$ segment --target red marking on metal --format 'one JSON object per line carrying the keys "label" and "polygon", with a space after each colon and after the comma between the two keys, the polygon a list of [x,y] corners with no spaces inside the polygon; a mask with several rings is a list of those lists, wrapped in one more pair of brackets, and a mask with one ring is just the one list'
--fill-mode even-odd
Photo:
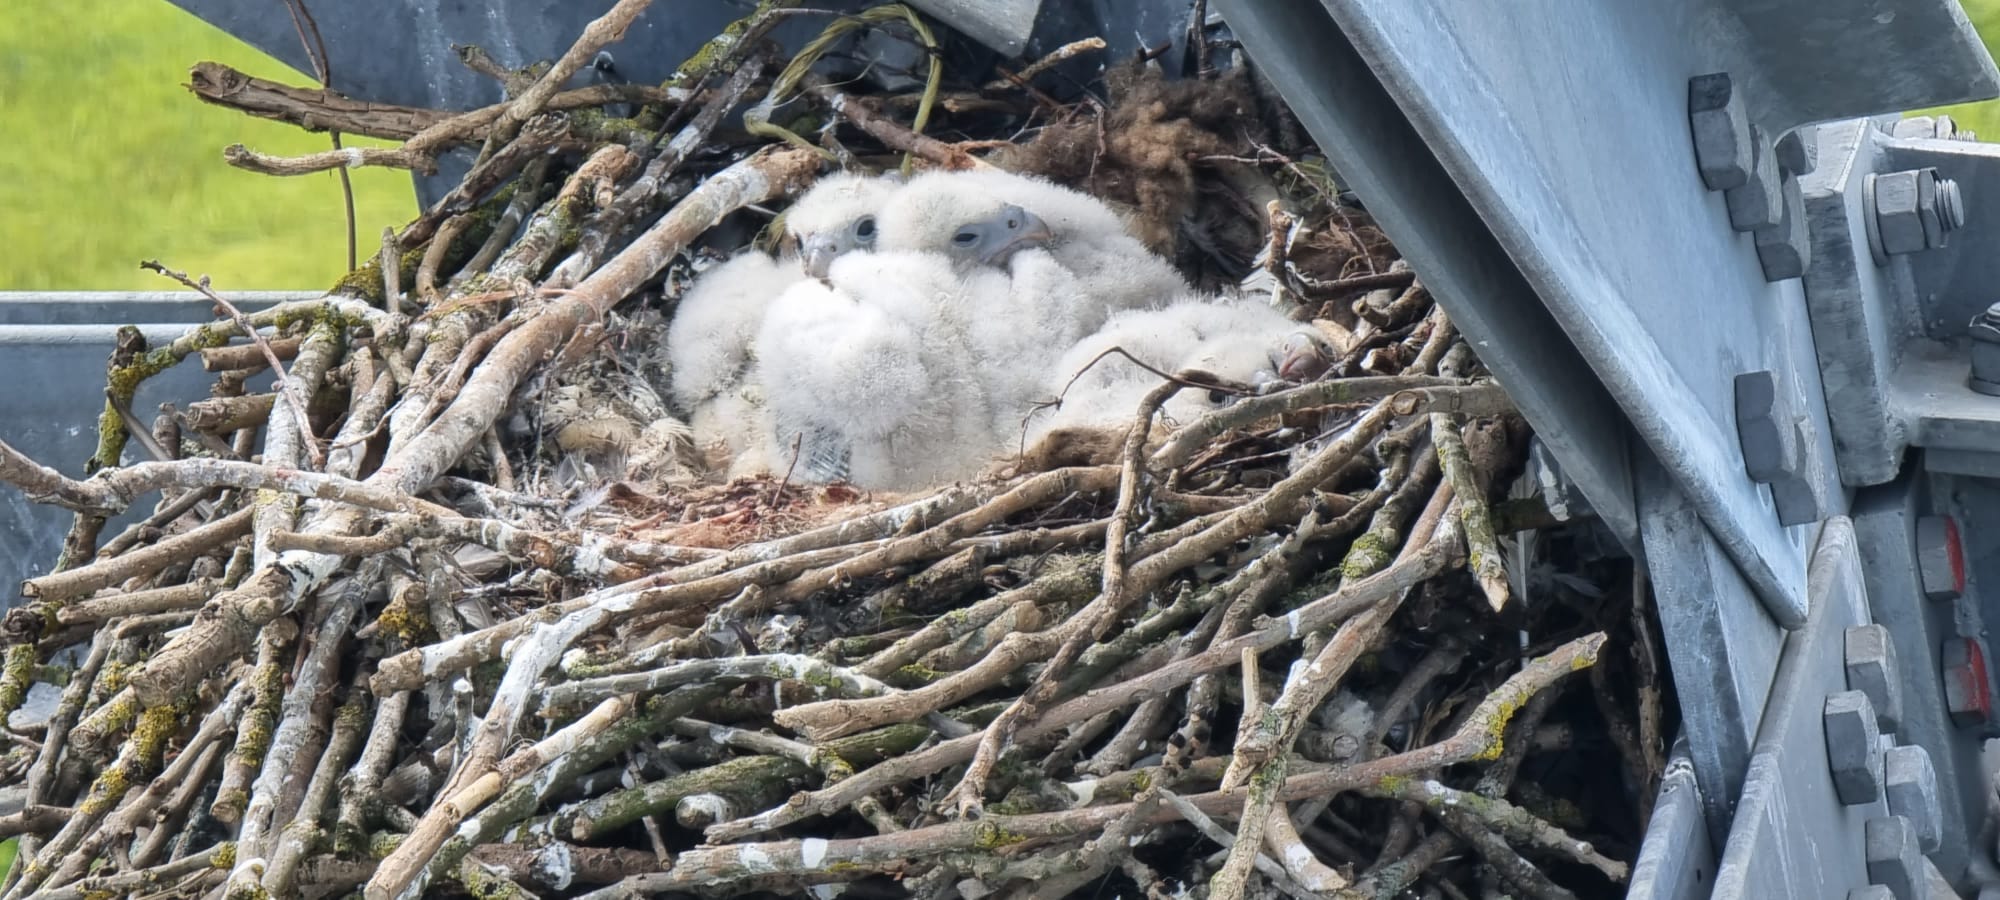
{"label": "red marking on metal", "polygon": [[1951,711],[1956,715],[1976,713],[1984,720],[1991,720],[1993,702],[1987,675],[1984,648],[1977,639],[1960,637],[1952,640],[1961,641],[1965,654],[1964,664],[1947,667],[1944,673],[1946,678],[1955,680],[1955,684],[1947,684],[1948,689],[1954,687],[1956,691],[1947,690],[1948,696],[1953,696],[1962,702],[1953,703]]}

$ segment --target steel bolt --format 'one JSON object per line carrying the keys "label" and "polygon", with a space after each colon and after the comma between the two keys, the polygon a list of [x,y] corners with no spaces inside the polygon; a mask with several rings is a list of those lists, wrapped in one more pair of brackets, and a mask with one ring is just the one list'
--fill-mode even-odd
{"label": "steel bolt", "polygon": [[1917,744],[1893,747],[1885,755],[1885,793],[1890,814],[1907,819],[1917,833],[1920,849],[1927,854],[1940,849],[1942,834],[1942,811],[1935,771],[1927,751]]}
{"label": "steel bolt", "polygon": [[1926,598],[1930,600],[1952,600],[1962,594],[1964,565],[1955,520],[1947,516],[1927,516],[1919,519],[1916,525],[1916,550],[1921,585]]}
{"label": "steel bolt", "polygon": [[1755,142],[1744,104],[1727,73],[1715,73],[1694,77],[1689,84],[1689,116],[1699,174],[1708,190],[1720,191],[1738,187],[1747,181],[1754,163]]}
{"label": "steel bolt", "polygon": [[1880,623],[1849,627],[1844,634],[1844,660],[1847,688],[1861,692],[1868,697],[1876,713],[1878,728],[1884,732],[1895,732],[1899,726],[1902,707],[1902,699],[1895,652],[1888,629]]}
{"label": "steel bolt", "polygon": [[1864,692],[1851,690],[1827,695],[1823,710],[1823,723],[1829,767],[1840,803],[1850,806],[1873,802],[1880,797],[1883,777],[1883,756],[1879,748],[1880,733],[1872,706]]}
{"label": "steel bolt", "polygon": [[1802,126],[1787,133],[1777,141],[1774,147],[1774,154],[1780,167],[1793,176],[1802,176],[1811,172],[1816,168],[1817,157],[1816,126]]}
{"label": "steel bolt", "polygon": [[1950,115],[1942,113],[1933,118],[1933,137],[1940,139],[1963,141],[1973,141],[1977,140],[1975,132],[1961,129],[1958,124]]}
{"label": "steel bolt", "polygon": [[1919,850],[1915,829],[1903,817],[1891,815],[1869,819],[1864,825],[1864,844],[1867,876],[1871,883],[1888,887],[1891,893],[1901,900],[1914,900],[1927,895],[1928,884],[1923,869],[1924,863]]}
{"label": "steel bolt", "polygon": [[1971,369],[1969,384],[1972,390],[1983,394],[2000,396],[2000,301],[1973,318],[1968,328],[1971,345]]}
{"label": "steel bolt", "polygon": [[1819,499],[1806,473],[1806,436],[1790,390],[1784,390],[1770,370],[1759,370],[1738,375],[1734,380],[1736,425],[1747,474],[1753,480],[1769,486],[1779,522],[1787,527],[1815,521],[1821,517]]}
{"label": "steel bolt", "polygon": [[1779,168],[1774,149],[1761,127],[1753,125],[1750,130],[1752,162],[1744,182],[1723,192],[1731,227],[1738,232],[1754,232],[1780,225],[1783,217],[1783,189],[1784,174]]}
{"label": "steel bolt", "polygon": [[1871,175],[1864,181],[1864,199],[1873,209],[1872,249],[1886,255],[1906,254],[1945,246],[1950,232],[1964,225],[1965,213],[1958,187],[1952,180],[1939,178],[1934,167]]}
{"label": "steel bolt", "polygon": [[[1810,261],[1810,241],[1800,185],[1796,177],[1786,176],[1781,183],[1781,213],[1778,225],[1755,231],[1754,240],[1762,271],[1767,283],[1801,277]],[[1781,142],[1778,148],[1782,151],[1785,145]],[[1796,133],[1787,137],[1796,140]]]}
{"label": "steel bolt", "polygon": [[1985,724],[1991,718],[1992,697],[1987,674],[1984,649],[1976,638],[1952,637],[1944,640],[1940,650],[1940,663],[1946,704],[1953,722],[1960,727],[1972,727]]}

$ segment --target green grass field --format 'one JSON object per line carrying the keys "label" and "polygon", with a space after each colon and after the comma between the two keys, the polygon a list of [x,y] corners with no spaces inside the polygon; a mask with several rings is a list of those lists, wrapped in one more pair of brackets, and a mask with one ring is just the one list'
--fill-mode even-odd
{"label": "green grass field", "polygon": [[[1964,104],[1923,111],[1927,113],[1946,112],[1956,120],[1960,128],[1974,131],[1981,140],[2000,143],[2000,101],[1985,101],[1974,104]],[[2000,59],[2000,0],[1962,0],[1962,5],[1990,52]]]}
{"label": "green grass field", "polygon": [[[295,154],[327,149],[328,138],[199,103],[183,87],[191,63],[213,59],[264,77],[305,85],[310,79],[161,0],[16,1],[0,4],[0,179],[0,290],[163,289],[174,285],[137,267],[142,259],[157,258],[175,268],[209,276],[224,289],[322,288],[345,271],[345,225],[338,179],[332,172],[283,180],[241,172],[221,163],[221,148],[236,142],[270,153]],[[354,174],[361,252],[375,245],[384,225],[401,225],[416,212],[406,173],[366,168]],[[1954,117],[1989,140],[2000,140],[2000,101],[1946,108]],[[1991,47],[2000,48],[2000,0],[1966,0],[1965,6]]]}
{"label": "green grass field", "polygon": [[[346,227],[338,178],[332,173],[282,179],[242,172],[222,163],[221,150],[233,142],[271,153],[301,154],[330,148],[330,138],[203,104],[184,88],[188,67],[200,60],[220,61],[259,76],[307,86],[312,80],[162,0],[68,0],[0,3],[0,189],[0,290],[179,289],[171,281],[137,268],[148,257],[193,274],[209,274],[219,289],[323,288],[345,271]],[[417,209],[407,172],[365,168],[354,175],[361,253],[378,246],[382,227],[407,222]]]}

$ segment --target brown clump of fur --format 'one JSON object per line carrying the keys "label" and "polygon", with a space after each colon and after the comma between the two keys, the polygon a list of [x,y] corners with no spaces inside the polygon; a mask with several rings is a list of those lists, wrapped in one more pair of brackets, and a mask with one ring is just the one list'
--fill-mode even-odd
{"label": "brown clump of fur", "polygon": [[1135,61],[1113,66],[1104,76],[1110,105],[1098,117],[1083,112],[1044,128],[1032,142],[998,151],[991,162],[1005,169],[1035,173],[1099,197],[1127,216],[1134,234],[1156,253],[1173,256],[1180,222],[1194,212],[1202,195],[1196,177],[1203,156],[1242,155],[1263,131],[1245,71],[1233,70],[1213,79],[1169,81],[1160,71]]}

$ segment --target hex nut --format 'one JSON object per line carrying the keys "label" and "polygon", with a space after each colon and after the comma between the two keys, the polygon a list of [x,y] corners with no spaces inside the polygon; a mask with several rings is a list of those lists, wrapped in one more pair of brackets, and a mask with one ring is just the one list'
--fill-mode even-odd
{"label": "hex nut", "polygon": [[1962,590],[1959,578],[1963,563],[1953,558],[1957,552],[1956,527],[1954,520],[1944,516],[1927,516],[1919,519],[1916,525],[1917,560],[1921,585],[1926,598],[1932,600],[1951,600],[1958,597]]}
{"label": "hex nut", "polygon": [[1782,182],[1782,204],[1779,224],[1755,232],[1755,244],[1761,268],[1766,281],[1773,282],[1802,277],[1810,260],[1810,243],[1800,185],[1796,177],[1786,176]]}
{"label": "hex nut", "polygon": [[1946,705],[1952,721],[1960,727],[1975,727],[1983,725],[1991,718],[1992,698],[1987,672],[1984,649],[1975,638],[1954,636],[1944,640],[1940,650],[1940,666]]}
{"label": "hex nut", "polygon": [[1876,175],[1873,180],[1873,191],[1877,228],[1883,251],[1888,254],[1907,254],[1925,249],[1924,229],[1919,208],[1924,170],[1907,170]]}
{"label": "hex nut", "polygon": [[1965,213],[1961,193],[1954,181],[1939,178],[1934,167],[1871,175],[1865,181],[1866,200],[1873,208],[1875,248],[1888,255],[1903,254],[1946,246],[1949,233],[1965,224]]}
{"label": "hex nut", "polygon": [[1689,115],[1698,172],[1708,190],[1721,191],[1737,187],[1747,181],[1753,166],[1754,137],[1744,104],[1727,73],[1715,73],[1694,77],[1689,84]]}
{"label": "hex nut", "polygon": [[1969,385],[1973,391],[1988,395],[2000,395],[2000,303],[1995,303],[1972,319],[1967,329],[1970,342],[1970,366]]}
{"label": "hex nut", "polygon": [[1924,139],[1938,136],[1939,124],[1932,116],[1908,116],[1895,121],[1890,128],[1890,134],[1897,139]]}
{"label": "hex nut", "polygon": [[1783,174],[1778,167],[1774,151],[1761,128],[1752,125],[1752,162],[1744,183],[1723,192],[1731,227],[1738,232],[1753,232],[1779,225],[1782,218],[1783,195],[1782,186]]}
{"label": "hex nut", "polygon": [[1801,176],[1811,173],[1816,168],[1817,156],[1816,126],[1806,125],[1788,132],[1777,141],[1774,148],[1774,154],[1780,167],[1793,176]]}
{"label": "hex nut", "polygon": [[1920,850],[1926,854],[1938,851],[1942,840],[1942,809],[1935,771],[1927,751],[1919,745],[1905,745],[1892,748],[1885,753],[1885,795],[1890,814],[1906,819],[1916,831]]}
{"label": "hex nut", "polygon": [[1881,796],[1883,776],[1883,756],[1879,748],[1879,732],[1873,707],[1864,693],[1851,690],[1828,695],[1822,708],[1828,763],[1840,802],[1850,806],[1873,802]]}
{"label": "hex nut", "polygon": [[1821,504],[1813,484],[1805,477],[1803,428],[1796,413],[1791,393],[1781,390],[1774,374],[1767,369],[1739,374],[1734,381],[1736,424],[1747,475],[1770,488],[1779,523],[1790,526],[1819,520]]}
{"label": "hex nut", "polygon": [[1879,623],[1849,627],[1844,634],[1844,663],[1847,688],[1860,691],[1868,697],[1875,711],[1879,729],[1884,732],[1894,732],[1899,728],[1902,709],[1902,695],[1894,646],[1888,629]]}
{"label": "hex nut", "polygon": [[1864,826],[1864,844],[1867,875],[1870,883],[1887,887],[1893,895],[1901,900],[1915,900],[1926,895],[1919,892],[1928,887],[1914,829],[1908,821],[1899,816],[1891,815],[1869,819]]}

